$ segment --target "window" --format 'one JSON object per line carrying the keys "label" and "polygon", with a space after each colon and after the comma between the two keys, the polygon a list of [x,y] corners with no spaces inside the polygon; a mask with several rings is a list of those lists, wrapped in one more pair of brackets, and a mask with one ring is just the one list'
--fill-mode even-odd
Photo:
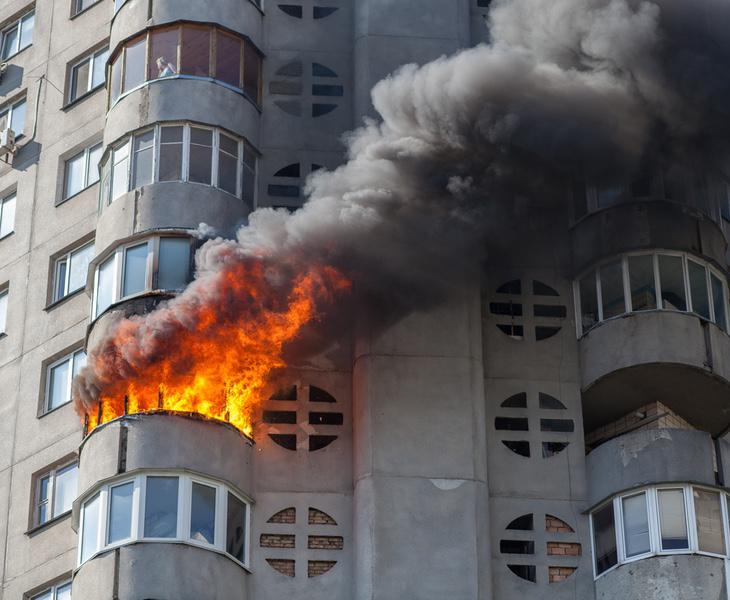
{"label": "window", "polygon": [[46,374],[46,398],[44,408],[44,412],[48,412],[57,408],[71,401],[71,385],[73,377],[77,375],[80,370],[86,363],[86,353],[82,350],[78,350],[53,363],[47,367]]}
{"label": "window", "polygon": [[124,94],[147,82],[172,77],[200,78],[215,81],[243,93],[259,105],[260,99],[261,55],[254,45],[244,38],[213,26],[186,23],[181,25],[158,27],[128,42],[113,56],[111,70],[110,100],[113,104]]}
{"label": "window", "polygon": [[112,255],[101,263],[97,268],[95,276],[94,299],[94,317],[98,316],[114,303],[122,299],[153,290],[177,291],[183,289],[191,279],[191,239],[187,237],[150,237],[149,238],[117,248]]}
{"label": "window", "polygon": [[24,98],[11,105],[0,108],[0,131],[9,128],[16,134],[16,138],[22,135],[25,127],[26,99]]}
{"label": "window", "polygon": [[[728,501],[726,496],[717,490],[680,484],[673,487],[659,486],[617,497],[592,513],[593,540],[596,559],[596,577],[615,565],[655,555],[683,553],[706,553],[724,557],[728,556],[725,539],[727,513],[723,503]],[[614,550],[619,545],[619,551]]]}
{"label": "window", "polygon": [[101,486],[82,504],[81,519],[79,565],[99,551],[109,547],[146,540],[158,542],[185,543],[209,548],[225,553],[245,566],[248,560],[247,548],[250,514],[249,503],[224,484],[201,477],[174,472],[125,477]]}
{"label": "window", "polygon": [[161,125],[141,131],[118,143],[102,158],[101,165],[102,181],[100,203],[101,209],[128,191],[155,182],[170,182],[187,181],[215,187],[253,203],[256,162],[256,152],[243,140],[232,136],[216,128],[187,124]]}
{"label": "window", "polygon": [[97,3],[101,0],[72,0],[72,17],[84,11]]}
{"label": "window", "polygon": [[16,206],[16,194],[13,193],[1,199],[0,202],[0,239],[10,235],[14,230]]}
{"label": "window", "polygon": [[64,199],[67,199],[71,197],[99,181],[99,162],[102,155],[103,145],[100,143],[84,150],[66,161],[65,168]]}
{"label": "window", "polygon": [[52,586],[41,593],[34,596],[29,600],[71,600],[71,581],[65,581],[65,582]]}
{"label": "window", "polygon": [[125,4],[127,0],[114,0],[114,13],[116,14],[117,11]]}
{"label": "window", "polygon": [[613,260],[579,278],[574,285],[579,322],[579,334],[584,333],[601,321],[630,312],[661,310],[692,312],[727,331],[727,285],[725,277],[708,264],[684,254],[654,253],[636,253]]}
{"label": "window", "polygon": [[56,260],[55,263],[54,289],[53,300],[55,302],[81,289],[85,286],[88,272],[88,266],[94,254],[94,244],[92,242],[69,252]]}
{"label": "window", "polygon": [[69,102],[73,102],[84,95],[104,84],[106,80],[106,64],[109,54],[109,48],[106,47],[86,57],[71,67],[69,87]]}
{"label": "window", "polygon": [[31,11],[24,16],[13,23],[2,32],[2,47],[0,53],[0,59],[4,61],[32,44],[35,12]]}
{"label": "window", "polygon": [[33,526],[38,526],[70,511],[77,492],[78,466],[76,462],[72,464],[67,464],[61,467],[54,468],[35,478],[35,505],[33,521]]}
{"label": "window", "polygon": [[9,290],[6,288],[0,292],[0,336],[6,333],[7,314]]}

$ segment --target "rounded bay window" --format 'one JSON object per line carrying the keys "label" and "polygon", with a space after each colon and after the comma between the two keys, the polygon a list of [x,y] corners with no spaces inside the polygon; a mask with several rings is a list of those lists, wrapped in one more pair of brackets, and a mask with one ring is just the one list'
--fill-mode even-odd
{"label": "rounded bay window", "polygon": [[111,107],[127,94],[152,82],[171,79],[192,79],[210,81],[239,93],[259,107],[261,98],[262,54],[247,38],[218,26],[185,22],[148,29],[143,33],[124,42],[112,55],[109,71],[109,106]]}

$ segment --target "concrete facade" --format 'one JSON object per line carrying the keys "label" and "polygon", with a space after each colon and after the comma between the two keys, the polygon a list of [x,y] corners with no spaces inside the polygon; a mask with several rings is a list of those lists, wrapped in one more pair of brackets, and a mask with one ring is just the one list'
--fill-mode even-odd
{"label": "concrete facade", "polygon": [[[322,354],[290,367],[283,377],[295,392],[266,402],[263,410],[296,415],[293,421],[272,419],[259,425],[251,441],[224,424],[164,413],[119,418],[83,438],[82,424],[69,402],[48,408],[51,367],[94,342],[114,315],[144,313],[171,294],[152,285],[136,296],[116,299],[96,317],[92,312],[97,268],[121,246],[161,235],[191,236],[202,222],[230,236],[256,206],[301,206],[305,177],[318,167],[334,168],[345,160],[341,135],[372,114],[371,86],[406,62],[423,63],[486,40],[485,0],[298,0],[259,7],[248,0],[141,0],[84,2],[82,11],[70,17],[77,3],[5,0],[0,7],[0,31],[35,9],[32,44],[11,57],[0,85],[0,111],[26,97],[24,134],[10,163],[0,162],[0,199],[17,196],[13,233],[0,240],[0,293],[8,289],[7,327],[0,340],[0,588],[0,600],[33,600],[71,580],[75,600],[278,600],[282,598],[356,600],[543,600],[726,600],[730,535],[726,489],[730,464],[730,337],[720,321],[720,304],[727,320],[728,220],[721,216],[722,182],[713,180],[710,208],[679,198],[630,201],[584,214],[537,199],[494,209],[494,218],[505,224],[479,280],[433,311],[413,313],[386,331],[347,333]],[[122,141],[159,126],[197,127],[235,138],[257,158],[254,193],[235,195],[211,184],[162,180],[158,173],[101,204],[102,181],[66,197],[65,163],[98,143],[106,165]],[[141,82],[110,102],[109,82],[70,102],[71,68],[90,53],[109,45],[108,74],[119,53],[141,35],[190,22],[218,29],[255,47],[262,57],[260,98],[207,76],[171,77]],[[134,511],[148,477],[179,478],[181,515],[193,518],[189,490],[195,482],[216,490],[216,544],[174,537],[146,542],[140,532],[80,560],[86,504],[119,484],[135,481]],[[671,307],[669,295],[649,310],[627,310],[586,326],[579,282],[607,265],[651,254],[658,273],[661,256],[682,257],[685,295],[695,293],[687,270],[700,264],[708,284],[718,276],[725,294],[706,316]],[[75,461],[79,463],[75,502],[45,522],[37,523],[39,481]],[[96,243],[84,285],[56,301],[56,261],[92,240]],[[662,539],[661,492],[682,490],[687,545],[668,550]],[[245,561],[218,537],[229,529],[219,510],[231,504],[230,493],[248,505]],[[613,505],[615,560],[596,551],[596,514]],[[661,427],[642,407],[659,402],[683,429]],[[624,501],[638,495],[647,500],[635,527]],[[650,545],[635,555],[625,546],[631,533]],[[310,411],[331,416],[324,424],[310,424]],[[588,454],[584,436],[604,430],[612,433],[592,439]],[[638,305],[640,295],[628,288],[622,297]],[[715,545],[719,526],[725,550]],[[314,92],[326,83],[329,96]]]}

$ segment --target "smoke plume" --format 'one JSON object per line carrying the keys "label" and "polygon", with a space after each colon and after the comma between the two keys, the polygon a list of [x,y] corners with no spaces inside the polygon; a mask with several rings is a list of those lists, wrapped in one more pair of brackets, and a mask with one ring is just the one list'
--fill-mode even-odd
{"label": "smoke plume", "polygon": [[[550,193],[559,198],[565,182],[574,177],[589,178],[629,174],[651,155],[677,161],[688,155],[723,166],[730,138],[730,4],[725,0],[495,0],[489,16],[491,42],[421,66],[406,65],[374,87],[371,98],[381,120],[369,120],[347,137],[347,162],[332,172],[317,172],[307,181],[308,202],[294,214],[272,209],[256,210],[234,240],[208,240],[196,255],[197,279],[185,292],[148,314],[113,322],[89,354],[89,364],[74,384],[79,412],[95,412],[97,402],[119,383],[152,376],[167,348],[187,339],[190,332],[210,340],[227,328],[255,321],[262,311],[284,310],[304,276],[314,277],[312,319],[326,325],[356,310],[372,315],[374,324],[441,299],[463,278],[474,276],[488,246],[489,204],[509,201],[517,194]],[[165,374],[189,369],[205,358],[182,350]],[[241,291],[235,277],[255,272],[259,292]]]}

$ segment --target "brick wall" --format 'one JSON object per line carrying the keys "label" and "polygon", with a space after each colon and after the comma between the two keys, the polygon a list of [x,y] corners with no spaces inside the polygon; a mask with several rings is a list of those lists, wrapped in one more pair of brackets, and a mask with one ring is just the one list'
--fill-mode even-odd
{"label": "brick wall", "polygon": [[549,567],[549,582],[554,583],[566,580],[568,578],[575,572],[576,568],[570,567]]}
{"label": "brick wall", "polygon": [[574,531],[568,524],[561,520],[551,515],[546,515],[546,532],[555,533],[573,533]]}
{"label": "brick wall", "polygon": [[581,544],[577,543],[563,542],[547,542],[547,554],[550,556],[580,556],[582,552]]}
{"label": "brick wall", "polygon": [[343,538],[339,536],[308,536],[308,549],[314,549],[343,550]]}
{"label": "brick wall", "polygon": [[296,520],[296,510],[294,507],[290,507],[279,512],[274,515],[267,521],[268,523],[287,524],[294,524]]}
{"label": "brick wall", "polygon": [[308,521],[309,525],[337,525],[336,521],[330,516],[323,512],[313,508],[309,508]]}
{"label": "brick wall", "polygon": [[262,534],[260,538],[260,546],[266,548],[295,548],[295,535],[283,534]]}
{"label": "brick wall", "polygon": [[308,577],[310,578],[318,576],[323,574],[330,570],[336,563],[336,561],[308,561]]}
{"label": "brick wall", "polygon": [[295,560],[277,559],[266,559],[267,563],[273,568],[280,573],[286,576],[291,577],[295,577]]}

